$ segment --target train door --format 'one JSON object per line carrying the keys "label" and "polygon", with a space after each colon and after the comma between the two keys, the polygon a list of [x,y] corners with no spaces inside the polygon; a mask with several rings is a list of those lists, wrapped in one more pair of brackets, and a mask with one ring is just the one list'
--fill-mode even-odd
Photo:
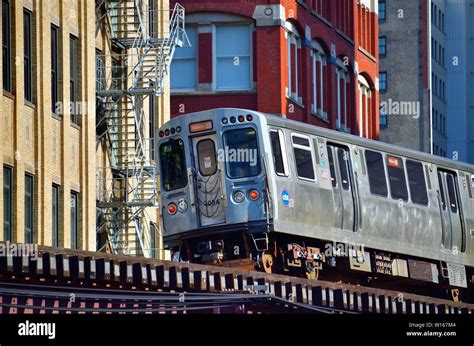
{"label": "train door", "polygon": [[350,153],[347,147],[339,146],[330,144],[328,147],[328,158],[330,166],[331,177],[334,193],[335,191],[335,201],[336,227],[340,229],[354,231],[356,218],[355,211],[355,200],[351,169]]}
{"label": "train door", "polygon": [[461,217],[459,193],[456,178],[456,174],[448,171],[438,171],[439,191],[441,202],[441,213],[443,226],[442,243],[445,248],[454,250],[463,251],[463,225]]}
{"label": "train door", "polygon": [[222,169],[220,169],[216,151],[216,134],[202,136],[192,138],[194,170],[194,182],[196,201],[196,211],[198,215],[200,226],[203,227],[225,223],[225,212],[223,186],[223,178]]}

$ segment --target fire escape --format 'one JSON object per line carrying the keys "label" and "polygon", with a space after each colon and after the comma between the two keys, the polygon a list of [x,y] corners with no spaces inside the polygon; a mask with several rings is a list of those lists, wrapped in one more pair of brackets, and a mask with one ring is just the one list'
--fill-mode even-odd
{"label": "fire escape", "polygon": [[109,251],[116,254],[138,255],[154,257],[154,241],[150,236],[150,224],[146,221],[147,208],[157,208],[157,185],[156,166],[153,155],[153,138],[146,129],[145,101],[163,94],[165,80],[176,48],[181,47],[187,42],[184,25],[184,8],[177,3],[173,9],[155,9],[154,5],[158,1],[132,0],[98,0],[96,6],[99,26],[105,28],[110,46],[119,47],[120,51],[118,55],[111,52],[102,56],[97,55],[97,131],[99,141],[106,144],[108,161],[108,166],[99,168],[97,180],[98,202],[97,235],[105,241],[100,251]]}

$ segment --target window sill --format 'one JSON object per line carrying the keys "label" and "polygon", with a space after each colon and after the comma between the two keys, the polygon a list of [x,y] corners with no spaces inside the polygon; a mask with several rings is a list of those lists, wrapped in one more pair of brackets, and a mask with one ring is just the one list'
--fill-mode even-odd
{"label": "window sill", "polygon": [[348,128],[344,125],[343,125],[339,127],[336,127],[336,130],[343,133],[351,134],[351,132],[350,128]]}
{"label": "window sill", "polygon": [[305,108],[303,102],[302,104],[302,99],[301,101],[296,99],[292,96],[286,95],[287,100],[299,107],[303,109]]}
{"label": "window sill", "polygon": [[331,28],[333,27],[332,23],[330,21],[320,14],[313,10],[311,10],[311,14],[318,18],[321,21],[326,25]]}
{"label": "window sill", "polygon": [[52,113],[52,118],[58,120],[58,121],[62,121],[62,117],[54,113]]}
{"label": "window sill", "polygon": [[81,130],[81,126],[72,122],[71,123],[71,127],[76,129],[80,131]]}
{"label": "window sill", "polygon": [[4,96],[12,100],[15,100],[15,95],[9,92],[4,90],[3,92],[3,96]]}
{"label": "window sill", "polygon": [[212,95],[236,95],[243,94],[247,95],[248,94],[256,94],[256,89],[250,89],[248,90],[208,90],[210,91],[202,90],[195,90],[171,91],[171,96],[183,96]]}
{"label": "window sill", "polygon": [[377,62],[377,59],[362,47],[360,46],[359,45],[358,50],[361,52],[374,62]]}
{"label": "window sill", "polygon": [[324,113],[316,112],[316,113],[312,111],[311,114],[312,115],[322,121],[326,123],[326,124],[330,124],[330,122],[328,118],[327,113],[322,112]]}
{"label": "window sill", "polygon": [[25,100],[25,104],[24,102],[25,106],[26,106],[33,109],[36,109],[36,105],[33,103],[29,101]]}

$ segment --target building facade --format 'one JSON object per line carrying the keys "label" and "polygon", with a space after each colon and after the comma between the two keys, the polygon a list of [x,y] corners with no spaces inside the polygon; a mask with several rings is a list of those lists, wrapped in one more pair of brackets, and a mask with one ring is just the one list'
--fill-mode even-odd
{"label": "building facade", "polygon": [[381,130],[380,137],[382,141],[442,156],[447,156],[447,104],[446,85],[447,77],[446,68],[447,64],[446,51],[446,6],[444,0],[379,0],[379,15],[380,89]]}
{"label": "building facade", "polygon": [[373,0],[309,0],[249,1],[184,0],[179,2],[186,8],[186,30],[192,47],[178,51],[171,66],[171,116],[220,107],[232,107],[252,109],[324,127],[336,129],[364,137],[375,138],[379,137],[378,55],[377,1]]}
{"label": "building facade", "polygon": [[[0,97],[1,120],[0,179],[4,191],[0,195],[0,222],[2,226],[0,241],[11,241],[94,251],[98,250],[161,258],[161,239],[159,227],[159,210],[153,200],[157,192],[153,174],[154,160],[153,138],[155,130],[169,118],[169,78],[161,71],[167,71],[164,64],[159,70],[149,57],[163,57],[165,51],[172,57],[172,53],[161,39],[177,33],[170,29],[170,17],[177,12],[170,10],[168,0],[125,1],[2,0],[1,17],[2,58],[0,62],[2,93]],[[153,51],[134,44],[138,42],[155,47]],[[103,213],[112,210],[113,218]],[[142,37],[142,41],[136,40],[134,35]],[[134,170],[132,178],[126,172]],[[180,21],[185,14],[179,11]],[[139,179],[148,176],[147,182]],[[144,22],[137,23],[137,16]]]}
{"label": "building facade", "polygon": [[0,125],[1,142],[0,169],[3,192],[0,196],[0,222],[2,226],[0,240],[91,250],[96,248],[95,214],[95,94],[94,90],[95,78],[95,26],[90,24],[95,20],[94,2],[78,1],[2,0],[1,24],[2,58],[0,63],[2,92],[0,99],[1,118]]}
{"label": "building facade", "polygon": [[473,63],[474,59],[474,0],[446,0],[446,30],[447,34],[446,43],[446,71],[447,76],[446,87],[446,97],[449,101],[446,106],[447,153],[449,157],[462,161],[474,164],[474,67]]}

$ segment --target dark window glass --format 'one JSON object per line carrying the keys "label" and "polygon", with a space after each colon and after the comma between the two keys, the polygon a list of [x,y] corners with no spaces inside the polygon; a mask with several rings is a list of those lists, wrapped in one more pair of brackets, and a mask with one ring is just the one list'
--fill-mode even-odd
{"label": "dark window glass", "polygon": [[104,83],[105,81],[105,58],[101,51],[97,50],[96,53],[96,90],[103,90],[105,87]]}
{"label": "dark window glass", "polygon": [[155,128],[156,124],[155,109],[155,97],[154,95],[150,95],[149,100],[149,127],[150,149],[150,159],[152,160],[156,160],[155,153]]}
{"label": "dark window glass", "polygon": [[[227,166],[227,173],[230,178],[239,178],[255,176],[260,173],[260,165],[257,141],[257,132],[252,128],[241,129],[228,131],[224,132],[224,142],[226,147],[228,148],[230,157],[226,160]],[[236,159],[231,161],[232,153],[235,153]]]}
{"label": "dark window glass", "polygon": [[385,92],[383,91],[387,91],[387,72],[384,71],[379,73],[379,90]]}
{"label": "dark window glass", "polygon": [[52,246],[57,247],[59,246],[59,186],[53,184],[52,189]]}
{"label": "dark window glass", "polygon": [[79,99],[78,94],[79,90],[78,81],[79,69],[80,67],[78,61],[79,50],[78,49],[78,39],[71,35],[69,40],[70,52],[70,91],[71,113],[71,121],[73,124],[80,125],[80,113],[76,103]]}
{"label": "dark window glass", "polygon": [[271,131],[270,134],[273,156],[273,160],[276,174],[285,176],[287,175],[285,171],[284,162],[280,140],[279,132],[277,131]]}
{"label": "dark window glass", "polygon": [[154,222],[150,222],[150,242],[151,254],[151,258],[153,259],[157,258],[156,254],[157,254],[156,242],[157,232],[157,227],[155,223]]}
{"label": "dark window glass", "polygon": [[439,192],[441,195],[441,205],[443,208],[443,210],[446,210],[446,198],[444,194],[443,179],[440,172],[438,172],[438,176]]}
{"label": "dark window glass", "polygon": [[379,8],[378,6],[379,12],[379,20],[385,20],[386,18],[386,5],[385,0],[379,0]]}
{"label": "dark window glass", "polygon": [[308,147],[310,146],[310,143],[308,138],[304,138],[296,136],[293,136],[292,138],[293,144],[300,145]]}
{"label": "dark window glass", "polygon": [[3,65],[2,69],[3,83],[3,90],[8,92],[12,92],[12,62],[11,39],[11,10],[9,1],[3,0],[2,3],[2,59]]}
{"label": "dark window glass", "polygon": [[24,46],[24,85],[25,101],[33,102],[33,87],[32,58],[32,16],[31,12],[25,10],[23,14]]}
{"label": "dark window glass", "polygon": [[423,165],[419,162],[408,160],[406,161],[408,178],[410,190],[410,194],[412,202],[417,204],[426,205],[428,204],[428,197],[423,167]]}
{"label": "dark window glass", "polygon": [[71,222],[70,226],[71,230],[71,248],[74,249],[78,249],[78,194],[74,192],[72,193],[71,194],[71,207],[70,205],[71,213],[71,218],[70,222]]}
{"label": "dark window glass", "polygon": [[57,115],[58,111],[57,103],[59,99],[59,95],[58,82],[59,81],[58,74],[58,28],[52,24],[51,29],[51,94],[52,108],[52,112]]}
{"label": "dark window glass", "polygon": [[382,56],[386,56],[387,52],[387,45],[386,36],[380,36],[379,39],[379,55]]}
{"label": "dark window glass", "polygon": [[387,156],[387,173],[388,173],[391,196],[394,199],[408,201],[408,193],[405,174],[403,162],[402,158],[391,156]]}
{"label": "dark window glass", "polygon": [[12,209],[13,201],[13,171],[11,167],[4,166],[3,173],[3,212],[4,234],[4,240],[13,241],[13,207]]}
{"label": "dark window glass", "polygon": [[34,180],[33,176],[27,174],[25,177],[25,236],[25,243],[34,243]]}
{"label": "dark window glass", "polygon": [[367,150],[366,149],[365,156],[368,173],[369,180],[370,190],[372,194],[387,197],[388,195],[387,184],[385,176],[384,166],[382,154]]}
{"label": "dark window glass", "polygon": [[207,176],[215,174],[217,170],[216,152],[215,147],[214,141],[210,139],[206,139],[198,142],[197,147],[199,168],[200,172],[203,176]]}
{"label": "dark window glass", "polygon": [[165,143],[161,144],[159,152],[160,156],[161,177],[164,189],[168,191],[179,189],[185,187],[187,184],[187,174],[185,158],[185,153],[184,142],[180,139],[176,140],[171,140]]}
{"label": "dark window glass", "polygon": [[333,147],[329,146],[327,148],[328,154],[328,158],[330,170],[332,186],[335,187],[337,187],[337,178],[335,172],[334,162],[333,153]]}
{"label": "dark window glass", "polygon": [[340,171],[341,179],[342,186],[344,190],[349,190],[350,186],[349,175],[349,153],[348,151],[338,147],[337,151],[339,167]]}
{"label": "dark window glass", "polygon": [[447,186],[449,199],[451,210],[453,213],[457,213],[458,208],[456,195],[454,178],[451,174],[447,174],[446,177]]}
{"label": "dark window glass", "polygon": [[388,126],[388,116],[386,107],[381,107],[380,112],[380,127],[385,128]]}
{"label": "dark window glass", "polygon": [[295,162],[297,171],[297,176],[300,178],[314,180],[315,176],[313,164],[312,155],[309,139],[301,137],[296,136],[292,136],[293,148],[295,158]]}

